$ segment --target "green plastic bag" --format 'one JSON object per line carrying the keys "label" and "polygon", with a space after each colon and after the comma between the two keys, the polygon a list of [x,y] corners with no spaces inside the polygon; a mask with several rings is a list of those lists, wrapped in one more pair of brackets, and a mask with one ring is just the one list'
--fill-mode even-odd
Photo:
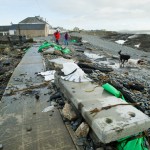
{"label": "green plastic bag", "polygon": [[43,44],[39,47],[38,52],[42,52],[43,49],[46,48],[50,47],[52,45],[49,43],[45,43]]}
{"label": "green plastic bag", "polygon": [[122,141],[120,140],[118,141],[117,148],[119,150],[147,150],[149,149],[145,147],[144,144],[145,138],[143,137],[139,138],[138,138],[131,140],[130,141],[127,137],[127,139]]}
{"label": "green plastic bag", "polygon": [[62,50],[62,47],[58,45],[55,45],[54,48],[56,50]]}
{"label": "green plastic bag", "polygon": [[102,86],[104,89],[118,98],[121,97],[121,92],[119,91],[118,90],[108,83],[104,84]]}
{"label": "green plastic bag", "polygon": [[67,48],[66,48],[62,50],[62,53],[65,54],[70,54],[71,51]]}

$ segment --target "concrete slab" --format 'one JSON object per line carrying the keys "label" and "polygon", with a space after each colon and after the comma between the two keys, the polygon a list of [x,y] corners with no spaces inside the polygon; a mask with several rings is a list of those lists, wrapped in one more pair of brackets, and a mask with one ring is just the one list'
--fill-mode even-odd
{"label": "concrete slab", "polygon": [[[61,80],[56,74],[56,78],[55,82],[56,84],[68,99],[73,103],[75,107],[81,111],[82,115],[84,118],[88,123],[97,136],[101,142],[106,143],[107,143],[118,140],[125,137],[136,134],[142,131],[147,130],[150,126],[150,118],[140,111],[134,107],[130,105],[123,106],[123,105],[118,106],[110,108],[111,109],[103,110],[101,111],[94,116],[90,113],[90,111],[96,108],[100,109],[103,107],[117,104],[121,104],[126,103],[119,98],[115,98],[117,97],[111,95],[107,92],[101,87],[94,88],[96,87],[96,85],[89,82],[85,83],[77,83]],[[95,88],[96,89],[92,92],[86,92],[86,91],[94,89]]]}
{"label": "concrete slab", "polygon": [[[55,81],[56,85],[60,88],[63,93],[66,94],[67,98],[71,99],[72,103],[74,104],[77,109],[79,109],[79,107],[80,103],[84,101],[87,102],[85,101],[95,100],[99,100],[100,97],[105,98],[105,97],[109,97],[111,95],[108,92],[104,91],[102,87],[96,87],[99,85],[91,84],[89,83],[91,82],[78,83],[67,81],[61,79],[56,77]],[[87,92],[90,91],[93,90],[93,92]]]}
{"label": "concrete slab", "polygon": [[[20,84],[20,85],[24,83],[28,83],[32,84],[33,83],[38,83],[36,82],[40,83],[44,81],[44,78],[42,78],[35,73],[44,71],[44,67],[43,64],[39,63],[35,64],[34,64],[18,65],[18,66],[15,70],[15,71],[11,77],[9,83],[10,84],[14,83],[12,84],[16,85]],[[34,71],[33,73],[33,69],[34,67]]]}

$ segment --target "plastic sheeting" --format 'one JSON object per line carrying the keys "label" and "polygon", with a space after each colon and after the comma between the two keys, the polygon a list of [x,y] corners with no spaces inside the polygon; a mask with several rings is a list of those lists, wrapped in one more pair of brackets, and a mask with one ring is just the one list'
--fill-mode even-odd
{"label": "plastic sheeting", "polygon": [[64,72],[64,75],[66,76],[61,76],[62,79],[74,82],[86,82],[93,81],[87,77],[87,76],[79,66],[74,63],[63,63],[63,69],[60,71]]}
{"label": "plastic sheeting", "polygon": [[53,62],[57,64],[61,64],[71,62],[73,63],[75,61],[71,59],[66,59],[62,57],[60,58],[50,60],[48,61]]}
{"label": "plastic sheeting", "polygon": [[47,81],[54,80],[54,75],[56,71],[54,70],[51,71],[41,72],[37,74],[44,76],[46,82]]}

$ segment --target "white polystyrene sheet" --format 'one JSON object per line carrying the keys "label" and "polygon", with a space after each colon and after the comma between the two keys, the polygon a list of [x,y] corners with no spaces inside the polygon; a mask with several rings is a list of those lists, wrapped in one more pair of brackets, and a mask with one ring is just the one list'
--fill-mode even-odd
{"label": "white polystyrene sheet", "polygon": [[127,41],[123,40],[116,40],[118,41],[114,41],[119,44],[123,44]]}
{"label": "white polystyrene sheet", "polygon": [[[92,80],[88,78],[86,74],[85,74],[81,68],[79,68],[79,66],[74,63],[64,63],[63,66],[62,72],[64,72],[65,76],[61,76],[61,78],[68,81],[77,82],[88,82]],[[76,72],[73,72],[74,71]]]}
{"label": "white polystyrene sheet", "polygon": [[45,82],[46,81],[54,80],[54,75],[56,71],[55,70],[52,70],[50,71],[43,72],[37,73],[41,75],[45,78]]}
{"label": "white polystyrene sheet", "polygon": [[74,62],[74,60],[70,59],[66,59],[62,57],[60,58],[50,60],[48,61],[53,62],[57,64],[61,64],[70,62]]}
{"label": "white polystyrene sheet", "polygon": [[140,47],[140,43],[136,45],[133,45],[137,48],[138,48]]}
{"label": "white polystyrene sheet", "polygon": [[136,38],[140,35],[133,35],[131,36],[127,37],[130,39]]}
{"label": "white polystyrene sheet", "polygon": [[74,63],[63,63],[63,69],[60,71],[64,72],[65,75],[67,75],[74,71],[76,69],[80,67],[76,64]]}

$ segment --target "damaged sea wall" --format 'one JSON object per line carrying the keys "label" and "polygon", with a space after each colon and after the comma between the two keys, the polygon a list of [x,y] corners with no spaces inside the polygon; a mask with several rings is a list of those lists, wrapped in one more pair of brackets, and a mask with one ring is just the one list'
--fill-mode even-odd
{"label": "damaged sea wall", "polygon": [[[96,87],[97,85],[90,82],[78,83],[63,80],[56,72],[55,77],[55,83],[56,85],[67,99],[71,102],[82,115],[83,117],[90,126],[93,132],[95,133],[99,140],[103,143],[109,143],[131,135],[133,135],[148,129],[150,124],[150,118],[146,115],[134,107],[130,105],[121,99],[114,96],[113,96],[107,92],[101,87],[100,86]],[[109,109],[103,109],[101,108],[106,108],[110,105]],[[119,105],[117,106],[113,107],[115,106],[113,105]]]}

